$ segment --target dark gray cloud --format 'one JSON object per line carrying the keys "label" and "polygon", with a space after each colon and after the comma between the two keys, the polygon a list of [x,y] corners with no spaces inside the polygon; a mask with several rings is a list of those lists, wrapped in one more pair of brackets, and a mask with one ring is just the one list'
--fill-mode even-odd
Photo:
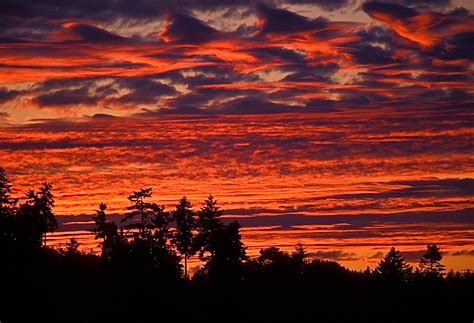
{"label": "dark gray cloud", "polygon": [[214,39],[220,34],[215,29],[207,25],[201,21],[191,16],[176,13],[171,16],[171,21],[160,35],[162,37],[168,41],[194,44]]}
{"label": "dark gray cloud", "polygon": [[345,261],[357,260],[361,259],[356,253],[352,252],[346,252],[339,250],[331,250],[327,251],[320,251],[308,253],[308,257],[322,259]]}
{"label": "dark gray cloud", "polygon": [[398,18],[405,19],[411,17],[416,16],[418,12],[414,9],[401,5],[396,2],[390,2],[382,1],[378,2],[374,1],[370,1],[362,4],[362,10],[368,13],[373,12],[397,16]]}
{"label": "dark gray cloud", "polygon": [[459,250],[461,251],[457,251],[451,252],[452,257],[453,256],[474,256],[474,250]]}
{"label": "dark gray cloud", "polygon": [[348,6],[352,4],[353,1],[349,0],[292,0],[290,1],[279,1],[276,3],[280,4],[284,4],[288,3],[295,4],[303,4],[314,5],[318,7],[328,11],[332,11],[340,9]]}
{"label": "dark gray cloud", "polygon": [[270,7],[263,4],[257,4],[257,13],[262,20],[258,33],[261,35],[272,33],[290,33],[299,31],[320,29],[326,26],[327,20],[320,18],[312,20],[287,10]]}
{"label": "dark gray cloud", "polygon": [[135,78],[121,78],[116,80],[116,83],[121,87],[130,91],[131,92],[120,97],[111,99],[112,102],[123,104],[152,104],[156,103],[158,98],[164,96],[170,96],[178,93],[173,87],[162,83],[151,78],[141,77]]}
{"label": "dark gray cloud", "polygon": [[14,99],[22,93],[22,91],[12,90],[10,90],[4,87],[0,87],[0,103],[4,103],[6,102]]}
{"label": "dark gray cloud", "polygon": [[86,87],[78,89],[72,90],[65,89],[50,93],[41,94],[35,98],[35,102],[41,107],[48,106],[65,106],[83,104],[96,104],[101,98],[98,96],[92,95]]}
{"label": "dark gray cloud", "polygon": [[377,0],[373,1],[373,0],[370,2],[375,2],[388,3],[397,4],[414,8],[420,9],[424,9],[441,8],[448,7],[452,4],[451,0]]}
{"label": "dark gray cloud", "polygon": [[128,39],[124,37],[114,34],[108,31],[98,27],[91,25],[80,23],[76,23],[71,25],[68,29],[70,33],[81,38],[81,41],[87,42],[110,43],[118,43],[128,41]]}
{"label": "dark gray cloud", "polygon": [[[75,78],[50,80],[42,83],[34,89],[37,94],[34,101],[40,106],[68,106],[80,104],[96,105],[100,102],[124,105],[137,104],[156,104],[161,97],[176,95],[178,92],[171,86],[163,83],[153,77],[146,76],[142,77],[119,77]],[[128,92],[119,97],[119,89]],[[107,82],[105,85],[98,85],[100,81]],[[69,86],[78,89],[68,90]]]}

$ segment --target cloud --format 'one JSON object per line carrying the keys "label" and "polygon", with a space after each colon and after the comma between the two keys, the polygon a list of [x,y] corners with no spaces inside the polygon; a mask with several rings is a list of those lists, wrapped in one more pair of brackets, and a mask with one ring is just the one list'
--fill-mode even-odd
{"label": "cloud", "polygon": [[263,4],[257,4],[257,13],[260,19],[258,23],[258,29],[257,34],[262,35],[276,33],[290,33],[308,30],[313,30],[320,29],[326,26],[326,20],[320,18],[312,20],[284,9],[279,9],[270,7]]}
{"label": "cloud", "polygon": [[208,26],[203,22],[191,16],[177,13],[168,15],[168,22],[164,30],[160,33],[160,37],[166,42],[185,43],[191,44],[204,42],[215,38],[220,34],[213,28]]}
{"label": "cloud", "polygon": [[[293,0],[295,1],[290,1],[287,3],[296,4],[306,4],[315,5],[323,9],[328,11],[332,11],[340,9],[346,7],[350,4],[350,0]],[[282,1],[284,5],[284,3],[286,2]]]}
{"label": "cloud", "polygon": [[9,119],[10,119],[10,115],[8,113],[4,112],[0,112],[0,124],[4,123],[8,123]]}
{"label": "cloud", "polygon": [[428,11],[419,11],[397,4],[391,3],[365,2],[362,6],[363,11],[373,18],[380,21],[388,26],[400,36],[426,47],[430,47],[435,45],[442,40],[456,35],[472,31],[474,27],[474,16],[461,17],[456,15],[445,14]]}
{"label": "cloud", "polygon": [[449,253],[453,256],[474,256],[474,250],[462,250],[458,251],[456,251]]}
{"label": "cloud", "polygon": [[219,109],[221,113],[228,114],[267,114],[276,113],[291,112],[295,112],[295,108],[284,104],[280,104],[265,100],[256,98],[245,98],[239,99],[232,100],[228,102]]}
{"label": "cloud", "polygon": [[451,0],[376,0],[378,1],[373,1],[371,2],[390,3],[397,4],[414,8],[421,9],[431,9],[435,7],[438,8],[449,7],[451,4]]}
{"label": "cloud", "polygon": [[35,101],[40,107],[49,106],[64,106],[84,104],[90,104],[88,105],[96,104],[101,98],[97,96],[91,95],[87,88],[79,88],[81,89],[69,90],[65,89],[61,90],[51,93],[42,94],[36,97]]}
{"label": "cloud", "polygon": [[384,253],[382,252],[377,252],[368,257],[368,259],[382,259],[384,255]]}
{"label": "cloud", "polygon": [[[381,107],[398,110],[402,107],[416,107],[430,113],[443,109],[466,110],[473,106],[468,65],[461,60],[473,59],[472,34],[463,29],[473,18],[464,10],[441,13],[416,9],[401,1],[389,3],[367,2],[362,8],[376,19],[386,22],[386,26],[355,22],[339,22],[320,17],[313,19],[293,11],[295,7],[280,1],[267,1],[255,5],[245,0],[231,4],[246,9],[239,12],[249,29],[256,22],[254,33],[242,33],[239,28],[232,31],[219,25],[221,12],[232,2],[190,2],[186,10],[171,2],[160,2],[154,10],[146,11],[150,3],[143,0],[142,9],[130,9],[128,3],[120,3],[101,14],[95,11],[107,5],[93,1],[89,4],[66,4],[61,18],[46,4],[44,8],[32,4],[29,10],[44,12],[48,20],[35,20],[33,25],[11,25],[13,29],[5,29],[0,36],[5,45],[0,48],[0,77],[5,84],[0,93],[0,104],[12,115],[13,101],[28,108],[68,106],[67,112],[60,116],[48,108],[36,112],[38,116],[46,118],[72,116],[76,105],[81,105],[81,114],[109,113],[106,109],[121,110],[120,114],[152,116],[159,114],[262,114],[331,112],[365,108],[377,110]],[[332,10],[351,5],[345,1],[336,1],[331,8],[329,2],[318,1],[311,4]],[[144,33],[136,29],[139,22],[154,27]],[[13,12],[24,4],[15,4],[6,10]],[[218,7],[217,17],[205,10]],[[400,30],[408,32],[406,37],[400,34]]]}
{"label": "cloud", "polygon": [[128,39],[124,37],[114,34],[104,29],[92,25],[81,23],[76,23],[72,22],[63,24],[67,31],[73,36],[79,37],[79,41],[86,42],[109,43],[118,43],[128,41]]}
{"label": "cloud", "polygon": [[111,102],[121,105],[134,104],[155,104],[158,98],[165,96],[171,96],[178,93],[173,87],[162,83],[151,78],[143,77],[138,77],[136,78],[121,78],[116,80],[116,83],[121,87],[130,91],[129,93],[121,96],[110,99]]}
{"label": "cloud", "polygon": [[328,251],[322,251],[312,252],[307,255],[311,257],[322,259],[336,260],[343,261],[347,261],[360,260],[360,256],[359,258],[356,253],[352,252],[346,252],[339,250],[332,250]]}
{"label": "cloud", "polygon": [[4,87],[0,87],[0,104],[1,104],[14,99],[22,93],[21,91],[14,90],[10,90]]}

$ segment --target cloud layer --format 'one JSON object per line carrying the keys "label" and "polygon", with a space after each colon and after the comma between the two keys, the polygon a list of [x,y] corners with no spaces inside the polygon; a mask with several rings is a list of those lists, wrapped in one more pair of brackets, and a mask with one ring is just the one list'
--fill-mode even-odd
{"label": "cloud layer", "polygon": [[[52,1],[40,5],[36,2],[3,2],[1,14],[3,28],[0,37],[0,109],[11,116],[10,121],[22,123],[34,118],[81,117],[98,113],[122,116],[137,114],[260,114],[342,111],[362,107],[436,110],[445,108],[472,109],[472,79],[474,19],[466,8],[455,7],[448,1],[396,1],[356,3],[352,1],[249,2],[197,1],[142,1],[138,4],[119,1],[113,5],[105,1],[60,4]],[[364,19],[351,21],[327,17],[353,10],[360,13]]]}

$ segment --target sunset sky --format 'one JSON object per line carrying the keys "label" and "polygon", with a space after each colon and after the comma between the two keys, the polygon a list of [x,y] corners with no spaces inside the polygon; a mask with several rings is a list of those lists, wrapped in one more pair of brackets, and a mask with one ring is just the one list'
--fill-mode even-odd
{"label": "sunset sky", "polygon": [[289,251],[300,240],[315,257],[338,261],[354,270],[374,265],[392,245],[400,249],[408,260],[416,261],[428,243],[437,243],[444,252],[446,267],[463,271],[474,266],[474,0],[388,0],[369,2],[358,0],[300,0],[296,1],[194,0],[101,0],[79,1],[48,0],[0,1],[0,166],[5,168],[18,196],[45,181],[52,183],[57,202],[55,212],[62,224],[50,241],[58,243],[71,236],[79,237],[85,249],[97,246],[89,232],[91,217],[100,202],[106,202],[113,217],[119,217],[127,205],[127,195],[141,187],[153,186],[154,200],[170,208],[185,194],[197,208],[210,192],[223,206],[226,217],[239,219],[249,255],[257,255],[258,249],[275,245]]}

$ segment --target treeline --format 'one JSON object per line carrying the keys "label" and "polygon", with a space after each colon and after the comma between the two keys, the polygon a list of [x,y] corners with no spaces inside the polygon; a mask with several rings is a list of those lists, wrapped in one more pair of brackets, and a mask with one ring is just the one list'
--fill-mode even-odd
{"label": "treeline", "polygon": [[[174,318],[176,314],[182,319],[202,321],[314,321],[315,317],[320,321],[377,321],[380,313],[393,315],[392,321],[402,320],[407,314],[422,315],[423,311],[418,305],[432,306],[439,303],[440,309],[437,313],[424,314],[434,318],[454,310],[463,318],[470,314],[461,307],[473,301],[474,275],[469,271],[462,273],[450,271],[446,275],[439,247],[430,243],[415,269],[407,263],[398,250],[391,248],[374,270],[356,271],[347,269],[336,262],[311,258],[302,244],[296,244],[294,252],[285,252],[274,246],[260,250],[260,255],[254,259],[248,258],[240,233],[240,224],[236,221],[226,224],[222,221],[223,212],[211,194],[198,210],[194,210],[189,200],[184,196],[171,211],[152,201],[152,188],[143,188],[127,196],[130,203],[119,225],[108,219],[106,203],[101,203],[92,218],[94,222],[93,232],[101,249],[100,255],[80,251],[78,240],[73,238],[62,248],[47,247],[47,234],[56,231],[59,225],[53,213],[54,199],[51,185],[44,182],[37,191],[29,190],[21,203],[11,196],[11,186],[4,169],[0,168],[0,281],[3,291],[0,301],[0,321],[5,322],[30,321],[32,312],[22,310],[25,306],[51,321],[89,322],[94,321],[152,321],[155,317],[152,308],[159,307],[161,319]],[[202,264],[191,278],[188,272],[189,257],[198,257]],[[95,304],[90,308],[82,309],[85,302]],[[392,302],[399,302],[402,307],[394,306]]]}

